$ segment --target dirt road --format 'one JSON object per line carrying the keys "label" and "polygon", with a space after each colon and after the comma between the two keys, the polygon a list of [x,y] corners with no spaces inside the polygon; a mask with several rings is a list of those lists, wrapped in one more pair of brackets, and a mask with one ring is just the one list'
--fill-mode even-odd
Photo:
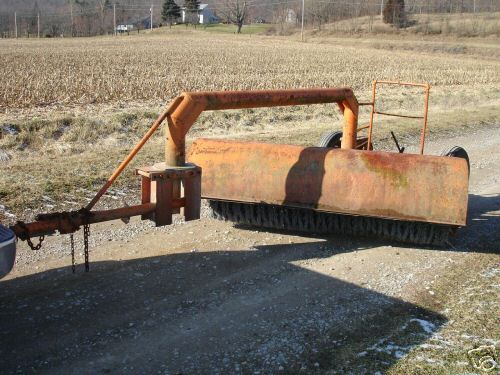
{"label": "dirt road", "polygon": [[146,223],[135,221],[127,226],[119,222],[92,227],[91,272],[86,275],[80,265],[75,275],[71,274],[68,238],[51,237],[41,252],[33,254],[21,243],[16,270],[0,283],[0,373],[97,374],[101,373],[166,374],[194,374],[385,373],[410,373],[409,369],[428,368],[473,371],[466,359],[466,350],[476,344],[496,342],[500,333],[465,323],[472,316],[460,314],[468,284],[498,285],[500,237],[500,132],[498,127],[455,138],[440,137],[430,147],[429,152],[436,154],[445,146],[462,145],[468,150],[471,160],[469,227],[460,230],[449,249],[403,247],[371,239],[305,236],[278,232],[259,232],[206,218],[196,222],[155,229]]}

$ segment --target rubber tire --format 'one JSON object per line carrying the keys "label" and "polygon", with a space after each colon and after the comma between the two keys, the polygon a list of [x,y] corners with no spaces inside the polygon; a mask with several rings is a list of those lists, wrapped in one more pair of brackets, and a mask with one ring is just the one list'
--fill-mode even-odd
{"label": "rubber tire", "polygon": [[470,176],[470,162],[469,157],[466,151],[462,147],[458,146],[453,146],[452,148],[445,150],[441,153],[441,156],[456,157],[458,157],[466,160],[468,168],[469,174]]}
{"label": "rubber tire", "polygon": [[341,148],[342,131],[334,131],[332,132],[328,132],[324,134],[323,135],[317,144],[318,147],[337,148]]}

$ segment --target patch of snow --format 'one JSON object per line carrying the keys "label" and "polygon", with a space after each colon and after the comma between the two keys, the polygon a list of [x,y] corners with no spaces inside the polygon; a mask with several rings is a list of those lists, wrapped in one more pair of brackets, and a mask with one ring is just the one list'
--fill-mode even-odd
{"label": "patch of snow", "polygon": [[394,357],[398,359],[403,358],[406,353],[402,351],[397,350],[397,351],[394,352]]}
{"label": "patch of snow", "polygon": [[436,325],[433,323],[423,319],[414,318],[409,321],[410,322],[417,322],[426,333],[433,333],[436,329]]}
{"label": "patch of snow", "polygon": [[492,268],[482,273],[481,276],[485,277],[490,278],[497,276],[500,272],[500,269],[498,268]]}
{"label": "patch of snow", "polygon": [[4,150],[0,149],[0,162],[6,162],[10,160],[11,159],[10,155],[6,152]]}
{"label": "patch of snow", "polygon": [[15,135],[19,134],[19,131],[15,125],[6,123],[5,124],[4,123],[0,129],[0,130],[10,135]]}

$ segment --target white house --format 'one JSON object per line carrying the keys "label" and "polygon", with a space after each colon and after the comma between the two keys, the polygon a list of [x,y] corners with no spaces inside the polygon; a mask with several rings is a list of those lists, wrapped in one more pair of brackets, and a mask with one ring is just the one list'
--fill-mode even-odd
{"label": "white house", "polygon": [[133,30],[134,26],[130,24],[121,24],[116,27],[116,31],[121,33],[124,32],[128,32]]}
{"label": "white house", "polygon": [[285,12],[285,22],[288,23],[297,23],[297,19],[298,20],[296,12],[292,9],[288,8]]}
{"label": "white house", "polygon": [[[219,19],[215,14],[208,6],[208,4],[200,4],[198,10],[198,20],[199,24],[207,24],[218,23]],[[184,24],[187,20],[185,7],[183,7],[182,9],[181,7],[181,13],[182,21]]]}

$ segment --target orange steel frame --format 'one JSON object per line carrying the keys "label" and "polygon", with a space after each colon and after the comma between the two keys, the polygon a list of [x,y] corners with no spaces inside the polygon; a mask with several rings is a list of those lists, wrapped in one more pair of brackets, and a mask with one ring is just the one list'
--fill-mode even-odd
{"label": "orange steel frame", "polygon": [[165,151],[165,162],[168,167],[185,166],[185,138],[187,133],[202,112],[209,110],[220,110],[299,105],[329,103],[337,103],[343,114],[343,134],[341,148],[352,149],[356,147],[356,140],[359,104],[351,88],[313,89],[273,90],[245,91],[202,92],[186,92],[175,98],[153,124],[151,128],[116,169],[99,191],[85,208],[90,211],[98,201],[162,123],[166,119],[168,123]]}
{"label": "orange steel frame", "polygon": [[[178,212],[179,207],[184,207],[186,219],[194,220],[199,214],[199,202],[201,198],[198,186],[184,191],[187,195],[189,190],[193,196],[181,198],[181,178],[170,181],[143,182],[143,204],[120,209],[101,211],[90,211],[164,121],[167,120],[164,172],[153,169],[154,173],[162,176],[171,174],[182,173],[182,168],[186,168],[185,157],[186,134],[203,111],[301,105],[329,103],[337,103],[343,114],[343,133],[341,149],[355,149],[356,139],[359,107],[357,99],[350,88],[319,88],[312,89],[204,92],[186,92],[175,98],[159,116],[148,131],[115,170],[87,206],[78,211],[51,214],[38,216],[38,221],[29,224],[19,223],[11,227],[19,238],[24,239],[40,235],[50,234],[57,230],[61,233],[70,233],[76,231],[80,225],[140,215],[148,218],[156,212],[156,222],[162,208],[158,201],[169,200],[168,206],[171,213]],[[148,192],[152,184],[168,187],[168,193],[153,199]],[[191,214],[186,215],[186,202],[191,202]],[[157,225],[168,224],[170,220],[163,217]],[[147,168],[136,171],[140,174],[151,174]],[[186,173],[194,173],[198,175],[202,174],[191,167]]]}
{"label": "orange steel frame", "polygon": [[[430,88],[430,84],[413,83],[394,81],[374,80],[372,88],[372,101],[369,103],[363,103],[359,105],[371,105],[370,121],[368,127],[368,145],[371,145],[373,128],[374,116],[375,114],[389,116],[404,118],[415,119],[423,119],[423,124],[421,136],[420,147],[420,154],[422,155],[424,150],[425,138],[426,134],[428,113],[428,107]],[[425,89],[424,112],[422,116],[405,115],[376,111],[375,107],[377,88],[379,84],[403,86],[416,87],[421,87]]]}

